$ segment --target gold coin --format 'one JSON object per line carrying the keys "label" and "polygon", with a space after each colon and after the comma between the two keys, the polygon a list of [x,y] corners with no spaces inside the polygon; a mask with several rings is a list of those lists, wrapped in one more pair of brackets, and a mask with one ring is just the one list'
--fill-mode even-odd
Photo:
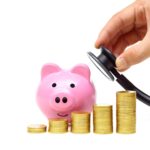
{"label": "gold coin", "polygon": [[68,123],[67,119],[63,119],[59,118],[60,119],[50,119],[49,122],[49,127],[48,132],[55,133],[64,133],[68,132]]}
{"label": "gold coin", "polygon": [[27,127],[27,131],[31,133],[42,133],[46,132],[46,130],[47,126],[43,124],[32,124]]}
{"label": "gold coin", "polygon": [[113,125],[112,121],[113,123],[112,112],[112,105],[94,105],[93,108],[93,132],[99,134],[109,134],[113,132]]}
{"label": "gold coin", "polygon": [[126,134],[135,133],[136,131],[136,92],[134,91],[118,91],[116,94],[116,129],[117,133],[121,133]]}
{"label": "gold coin", "polygon": [[88,112],[72,112],[71,115],[72,124],[71,125],[71,132],[74,133],[83,133],[81,134],[85,133],[89,133],[90,131],[90,113]]}

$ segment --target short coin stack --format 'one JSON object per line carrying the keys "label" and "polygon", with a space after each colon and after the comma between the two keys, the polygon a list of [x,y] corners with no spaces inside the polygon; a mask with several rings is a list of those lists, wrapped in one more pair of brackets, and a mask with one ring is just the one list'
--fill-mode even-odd
{"label": "short coin stack", "polygon": [[27,131],[31,133],[42,133],[46,132],[46,127],[47,129],[46,125],[42,124],[32,124],[27,127]]}
{"label": "short coin stack", "polygon": [[108,134],[113,132],[113,126],[112,121],[113,123],[112,112],[112,105],[94,105],[93,108],[93,129],[94,133],[103,134]]}
{"label": "short coin stack", "polygon": [[89,133],[90,131],[90,113],[88,112],[72,112],[71,115],[72,124],[71,125],[71,132],[74,133]]}
{"label": "short coin stack", "polygon": [[134,91],[121,91],[116,93],[116,113],[117,125],[116,129],[118,133],[124,133],[128,134],[131,133],[135,133],[136,131],[136,92]]}
{"label": "short coin stack", "polygon": [[64,133],[68,132],[68,123],[67,119],[50,119],[49,122],[49,127],[48,132],[53,133]]}

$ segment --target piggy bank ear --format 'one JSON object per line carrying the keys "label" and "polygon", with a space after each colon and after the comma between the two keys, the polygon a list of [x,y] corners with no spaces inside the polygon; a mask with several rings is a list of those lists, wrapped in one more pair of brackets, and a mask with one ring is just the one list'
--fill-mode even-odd
{"label": "piggy bank ear", "polygon": [[42,79],[46,76],[52,73],[58,72],[62,70],[61,69],[58,65],[50,63],[51,64],[46,64],[42,67],[41,74],[41,79]]}
{"label": "piggy bank ear", "polygon": [[78,74],[84,77],[89,80],[90,80],[90,70],[88,66],[84,64],[80,64],[78,65],[73,68],[72,68],[71,72],[74,73]]}

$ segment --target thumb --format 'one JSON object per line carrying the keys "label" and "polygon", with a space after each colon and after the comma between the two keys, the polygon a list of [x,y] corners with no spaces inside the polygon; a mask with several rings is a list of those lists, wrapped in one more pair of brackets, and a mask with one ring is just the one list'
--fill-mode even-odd
{"label": "thumb", "polygon": [[141,62],[147,58],[150,57],[150,42],[148,40],[144,39],[142,39],[144,40],[140,42],[131,46],[122,53],[116,60],[116,64],[117,68],[119,71],[123,71],[127,69],[131,66],[133,65]]}

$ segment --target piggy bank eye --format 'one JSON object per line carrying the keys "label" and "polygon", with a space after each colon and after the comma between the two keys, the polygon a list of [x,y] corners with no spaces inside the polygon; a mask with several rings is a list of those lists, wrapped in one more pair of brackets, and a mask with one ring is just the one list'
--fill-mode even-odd
{"label": "piggy bank eye", "polygon": [[52,83],[52,87],[56,87],[58,85],[56,83]]}
{"label": "piggy bank eye", "polygon": [[75,86],[74,82],[73,84],[72,82],[70,85],[71,88],[74,88]]}

